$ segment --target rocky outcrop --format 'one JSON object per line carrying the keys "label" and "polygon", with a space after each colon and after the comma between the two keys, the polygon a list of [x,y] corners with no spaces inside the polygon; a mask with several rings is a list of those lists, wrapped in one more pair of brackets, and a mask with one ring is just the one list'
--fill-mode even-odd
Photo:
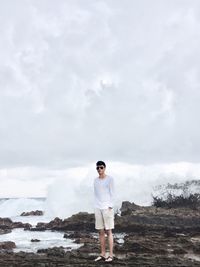
{"label": "rocky outcrop", "polygon": [[[78,250],[65,251],[63,247],[55,247],[46,249],[41,249],[36,253],[30,253],[20,252],[16,253],[6,252],[0,254],[0,266],[3,267],[26,266],[36,266],[40,267],[45,266],[50,266],[55,267],[59,266],[64,267],[79,266],[86,267],[105,266],[105,263],[95,263],[94,259],[98,254],[97,252],[91,251],[92,247],[90,247],[90,253]],[[114,257],[114,260],[112,264],[107,264],[110,266],[119,267],[123,266],[136,267],[181,267],[199,267],[199,262],[183,257],[182,253],[179,257],[179,254],[170,257],[164,253],[159,254],[159,251],[155,251],[151,250],[149,254],[148,249],[143,249],[141,253],[138,253],[134,251],[121,254],[121,258],[119,257]],[[138,247],[135,244],[134,248]],[[136,250],[140,252],[139,248]],[[144,250],[146,251],[144,254]]]}
{"label": "rocky outcrop", "polygon": [[36,227],[31,229],[32,231],[36,231],[41,230],[39,231],[46,230],[58,230],[65,231],[69,230],[78,231],[81,229],[83,230],[81,231],[94,231],[94,214],[90,214],[86,212],[80,212],[70,217],[63,220],[57,217],[53,220],[48,223],[40,222],[36,225]]}
{"label": "rocky outcrop", "polygon": [[0,235],[10,233],[11,231],[11,229],[0,229]]}
{"label": "rocky outcrop", "polygon": [[[195,211],[188,208],[169,209],[165,208],[157,208],[152,206],[146,207],[139,206],[129,202],[122,202],[121,215],[115,214],[115,232],[128,232],[161,231],[172,231],[179,232],[190,231],[190,229],[198,231],[200,230],[200,210]],[[40,222],[37,224],[35,228],[31,228],[30,230],[35,231],[53,230],[62,231],[79,231],[92,232],[96,231],[95,228],[95,219],[94,214],[90,214],[86,212],[80,212],[72,216],[63,220],[57,217],[53,220],[48,223]]]}
{"label": "rocky outcrop", "polygon": [[[115,214],[115,229],[113,230],[114,240],[114,261],[111,266],[164,267],[191,267],[200,266],[200,211],[187,208],[170,209],[164,208],[157,208],[152,206],[146,207],[139,206],[129,202],[122,202],[121,215]],[[90,214],[86,212],[81,212],[63,220],[58,217],[47,223],[39,222],[35,228],[30,228],[30,230],[42,230],[65,231],[64,238],[73,238],[74,242],[81,245],[77,250],[70,250],[69,247],[57,247],[45,249],[40,249],[35,253],[26,253],[22,252],[16,253],[1,251],[0,258],[0,266],[8,267],[13,266],[68,266],[96,266],[93,260],[100,253],[100,246],[98,236],[98,232],[94,227],[94,214]],[[121,242],[117,236],[123,233],[124,238]],[[6,221],[8,225],[10,221]]]}
{"label": "rocky outcrop", "polygon": [[8,233],[11,229],[18,228],[22,228],[29,229],[33,226],[31,224],[27,223],[18,222],[14,222],[9,218],[1,218],[0,216],[0,229],[1,233]]}
{"label": "rocky outcrop", "polygon": [[40,240],[38,239],[31,239],[31,242],[40,242]]}
{"label": "rocky outcrop", "polygon": [[35,210],[37,211],[23,212],[22,212],[20,216],[42,216],[44,214],[43,211],[39,210]]}
{"label": "rocky outcrop", "polygon": [[142,208],[134,203],[132,203],[128,201],[124,201],[123,200],[122,205],[120,209],[121,213],[121,216],[130,215],[137,210],[139,210]]}
{"label": "rocky outcrop", "polygon": [[11,250],[14,248],[16,248],[16,246],[14,242],[10,241],[3,241],[5,242],[0,242],[0,249]]}

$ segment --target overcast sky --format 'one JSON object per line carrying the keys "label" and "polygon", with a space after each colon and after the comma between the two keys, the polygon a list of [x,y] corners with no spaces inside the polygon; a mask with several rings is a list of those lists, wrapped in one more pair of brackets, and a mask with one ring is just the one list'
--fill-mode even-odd
{"label": "overcast sky", "polygon": [[44,169],[49,170],[53,169],[60,170],[71,167],[84,166],[100,159],[107,161],[122,162],[132,164],[156,164],[180,162],[198,163],[200,159],[200,49],[200,1],[196,0],[122,0],[26,0],[14,1],[0,1],[0,156],[1,180],[15,173],[16,178],[20,172],[22,179],[31,178],[34,172],[40,179]]}

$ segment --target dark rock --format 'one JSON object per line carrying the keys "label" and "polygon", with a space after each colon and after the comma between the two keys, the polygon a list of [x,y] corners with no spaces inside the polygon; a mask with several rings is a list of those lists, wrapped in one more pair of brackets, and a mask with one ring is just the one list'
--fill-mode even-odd
{"label": "dark rock", "polygon": [[173,254],[186,254],[187,252],[187,251],[181,248],[176,248],[173,250]]}
{"label": "dark rock", "polygon": [[33,230],[57,230],[68,231],[66,230],[79,231],[81,228],[81,231],[92,231],[96,230],[94,228],[95,219],[94,221],[94,214],[90,214],[86,212],[80,212],[77,214],[73,215],[70,217],[63,220],[57,217],[53,220],[48,223],[42,223],[40,222],[37,224],[35,229],[30,229]]}
{"label": "dark rock", "polygon": [[23,212],[22,212],[20,216],[42,216],[43,215],[43,211],[39,210],[35,210],[37,211]]}
{"label": "dark rock", "polygon": [[0,227],[1,229],[12,228],[12,224],[13,224],[12,220],[9,218],[1,218],[0,216]]}
{"label": "dark rock", "polygon": [[121,213],[121,216],[130,215],[132,214],[132,212],[137,210],[141,208],[141,207],[137,205],[134,203],[132,203],[128,201],[124,201],[123,200],[122,205],[120,209]]}
{"label": "dark rock", "polygon": [[44,249],[41,249],[37,250],[37,253],[46,253],[48,257],[49,256],[54,257],[60,257],[58,258],[63,257],[64,257],[65,253],[64,249],[61,245],[60,247],[56,247]]}
{"label": "dark rock", "polygon": [[26,229],[31,227],[31,224],[27,223],[18,222],[14,222],[9,218],[0,218],[0,228],[1,230],[5,230],[17,228],[26,228]]}
{"label": "dark rock", "polygon": [[193,245],[193,249],[194,253],[200,254],[200,243],[199,242],[194,244]]}
{"label": "dark rock", "polygon": [[71,239],[80,238],[92,238],[92,235],[90,233],[86,232],[75,231],[71,231],[69,234],[69,232],[64,234],[64,236],[62,237],[67,238],[73,238]]}
{"label": "dark rock", "polygon": [[11,231],[11,229],[0,229],[0,235],[10,233]]}
{"label": "dark rock", "polygon": [[3,249],[10,250],[14,248],[16,248],[16,244],[14,242],[10,241],[3,241],[5,242],[0,242],[0,249]]}
{"label": "dark rock", "polygon": [[[200,266],[198,259],[200,252],[199,240],[200,236],[200,211],[185,208],[171,209],[151,207],[140,207],[132,203],[124,203],[123,216],[115,216],[115,229],[113,230],[114,238],[114,252],[115,256],[112,266],[151,267],[181,267],[195,267]],[[0,266],[6,267],[17,266],[35,266],[44,267],[48,266],[55,267],[59,266],[64,267],[74,266],[91,267],[96,266],[93,260],[100,252],[100,245],[98,236],[98,232],[95,228],[94,214],[90,214],[85,212],[81,212],[63,220],[58,217],[47,223],[39,222],[35,228],[31,228],[27,224],[26,229],[30,228],[31,231],[40,230],[66,231],[63,238],[73,238],[75,243],[83,244],[78,249],[69,251],[69,247],[57,247],[45,249],[40,249],[35,253],[14,253],[11,251],[6,251],[0,250]],[[6,230],[13,227],[13,222],[4,218],[3,226],[8,226],[0,229]],[[118,242],[114,235],[118,233],[123,233],[124,237],[124,242]],[[189,259],[188,252],[192,253],[193,259]],[[108,236],[105,241],[108,242]],[[20,222],[18,226],[22,226]]]}
{"label": "dark rock", "polygon": [[24,230],[30,230],[32,226],[31,224],[27,223],[25,224],[24,225]]}
{"label": "dark rock", "polygon": [[82,245],[84,246],[81,246],[78,250],[78,251],[90,253],[91,252],[95,253],[94,252],[98,253],[99,251],[99,245],[96,241],[96,243],[87,242]]}
{"label": "dark rock", "polygon": [[12,227],[13,228],[23,228],[27,229],[28,228],[29,229],[33,226],[29,223],[15,222],[13,222]]}

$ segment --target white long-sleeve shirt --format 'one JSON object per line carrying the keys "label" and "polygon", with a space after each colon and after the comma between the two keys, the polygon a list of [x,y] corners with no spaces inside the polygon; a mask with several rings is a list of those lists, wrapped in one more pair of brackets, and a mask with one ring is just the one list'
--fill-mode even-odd
{"label": "white long-sleeve shirt", "polygon": [[113,207],[114,205],[114,180],[112,176],[108,175],[107,175],[103,178],[96,177],[94,180],[94,206],[97,208],[103,209],[107,209],[109,207]]}

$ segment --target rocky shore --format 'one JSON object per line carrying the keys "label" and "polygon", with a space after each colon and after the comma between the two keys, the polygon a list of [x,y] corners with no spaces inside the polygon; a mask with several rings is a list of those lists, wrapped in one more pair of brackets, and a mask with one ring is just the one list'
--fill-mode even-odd
{"label": "rocky shore", "polygon": [[[153,206],[143,207],[126,201],[122,203],[121,214],[115,214],[115,228],[113,231],[115,244],[114,249],[115,259],[111,266],[137,266],[178,267],[200,266],[200,208],[193,209],[181,207],[177,208],[158,208]],[[22,252],[14,253],[12,249],[16,246],[13,242],[0,244],[0,266],[4,267],[19,266],[36,266],[40,267],[53,266],[97,266],[111,265],[108,263],[96,263],[92,260],[99,254],[99,246],[98,234],[94,227],[94,214],[90,214],[86,212],[81,212],[63,220],[58,217],[47,223],[40,222],[34,228],[29,224],[23,224],[19,222],[13,222],[7,218],[0,218],[0,234],[4,234],[16,227],[22,227],[27,231],[43,231],[48,230],[64,232],[64,238],[73,238],[75,243],[82,244],[79,249],[67,250],[63,247],[57,247],[45,249],[38,249],[37,253],[30,253]],[[121,233],[123,240],[118,237]]]}
{"label": "rocky shore", "polygon": [[13,222],[10,218],[1,218],[0,216],[0,234],[4,234],[8,233],[12,231],[12,229],[16,228],[20,228],[29,229],[33,226],[32,225],[28,223],[17,222]]}

